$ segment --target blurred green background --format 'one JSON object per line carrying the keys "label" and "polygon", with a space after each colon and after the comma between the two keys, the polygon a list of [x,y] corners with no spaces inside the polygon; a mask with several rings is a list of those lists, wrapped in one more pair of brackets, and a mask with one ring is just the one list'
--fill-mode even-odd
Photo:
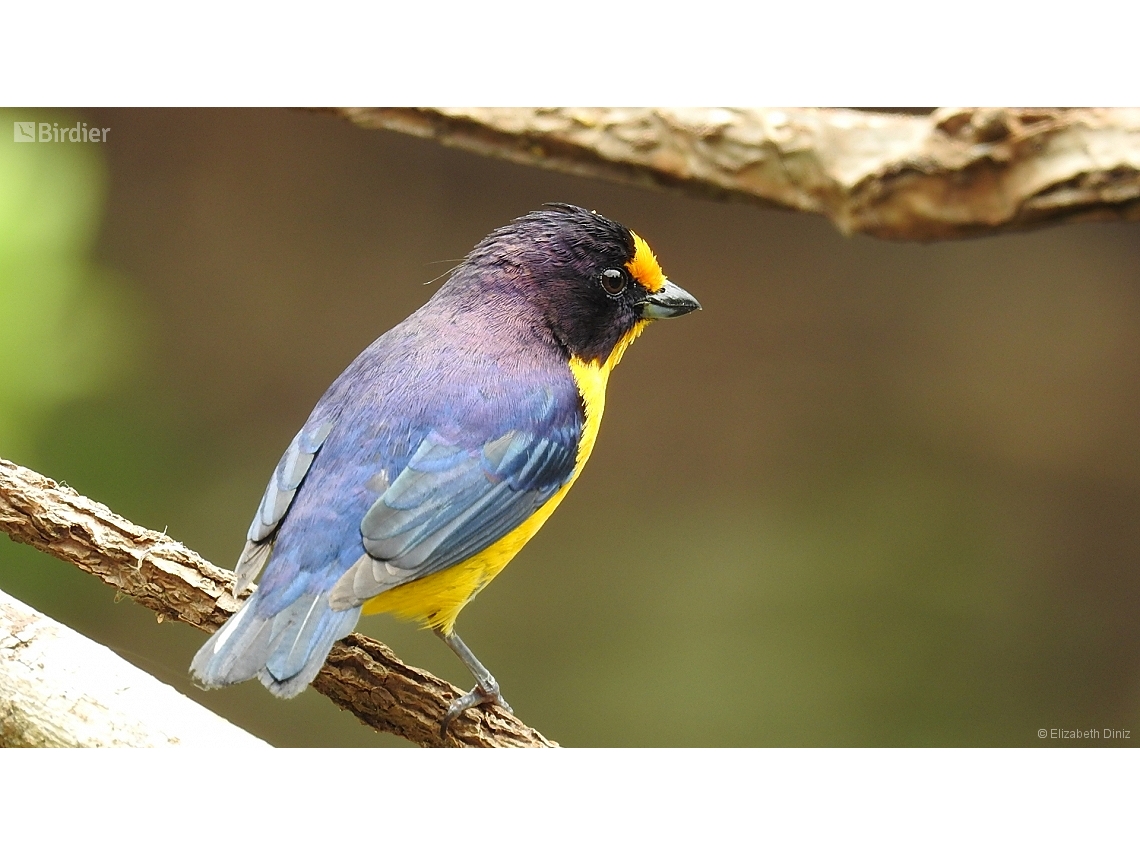
{"label": "blurred green background", "polygon": [[[437,278],[490,230],[551,200],[592,207],[634,228],[652,243],[669,276],[700,298],[706,311],[650,329],[614,373],[601,440],[583,477],[539,536],[461,616],[458,630],[495,674],[522,719],[564,745],[746,746],[1047,745],[1038,728],[1140,728],[1140,224],[1088,224],[954,243],[911,245],[843,237],[820,218],[639,190],[505,164],[391,133],[360,130],[330,115],[268,110],[23,110],[0,113],[0,454],[66,483],[140,524],[168,532],[216,563],[232,567],[270,471],[321,392],[364,346],[427,299]],[[279,745],[394,745],[311,691],[286,703],[254,683],[205,694],[185,674],[202,633],[165,622],[74,568],[0,537],[0,588],[86,634],[266,740]],[[402,658],[467,687],[467,672],[433,635],[383,617],[365,619],[358,629],[388,642]],[[107,144],[14,144],[9,122],[37,120],[111,128]]]}

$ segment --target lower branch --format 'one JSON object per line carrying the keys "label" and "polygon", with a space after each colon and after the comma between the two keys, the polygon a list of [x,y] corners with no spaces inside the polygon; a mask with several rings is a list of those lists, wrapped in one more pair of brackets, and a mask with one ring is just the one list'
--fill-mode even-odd
{"label": "lower branch", "polygon": [[215,751],[269,747],[264,743],[117,656],[113,652],[0,591],[0,747],[198,747]]}
{"label": "lower branch", "polygon": [[[217,630],[242,604],[230,594],[233,576],[166,535],[136,525],[99,504],[35,472],[0,458],[0,529],[15,540],[84,569],[163,617],[183,621],[209,632]],[[483,707],[464,714],[451,725],[447,741],[439,738],[439,726],[451,701],[463,694],[456,686],[398,660],[385,645],[355,633],[337,643],[312,686],[372,728],[404,737],[422,746],[521,747],[552,747],[556,744],[501,709]]]}

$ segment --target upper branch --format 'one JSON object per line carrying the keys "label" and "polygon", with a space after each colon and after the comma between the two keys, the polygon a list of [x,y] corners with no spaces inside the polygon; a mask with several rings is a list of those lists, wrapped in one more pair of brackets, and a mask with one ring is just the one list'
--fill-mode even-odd
{"label": "upper branch", "polygon": [[1140,219],[1140,109],[940,109],[927,116],[897,115],[842,109],[414,108],[346,108],[338,111],[358,125],[406,132],[479,153],[581,175],[711,196],[765,203],[825,215],[845,234],[860,232],[883,238],[915,240],[958,238],[1075,220]]}
{"label": "upper branch", "polygon": [[[35,472],[0,458],[0,529],[16,540],[80,567],[164,617],[180,620],[210,632],[218,629],[241,605],[231,594],[232,574],[215,566],[191,550],[163,534],[136,525],[99,504]],[[493,747],[555,745],[500,708],[482,707],[464,714],[451,725],[446,744],[439,739],[439,726],[451,700],[463,694],[448,682],[399,661],[386,646],[355,633],[337,643],[312,686],[368,725],[425,746],[454,745]]]}

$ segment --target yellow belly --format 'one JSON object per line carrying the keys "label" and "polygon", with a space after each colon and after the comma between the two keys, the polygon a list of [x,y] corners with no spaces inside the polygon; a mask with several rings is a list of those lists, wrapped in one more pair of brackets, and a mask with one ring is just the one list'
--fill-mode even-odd
{"label": "yellow belly", "polygon": [[391,613],[404,619],[417,621],[431,628],[450,633],[461,609],[501,571],[541,527],[555,510],[580,474],[594,447],[604,408],[606,386],[610,372],[620,359],[626,348],[645,326],[640,322],[618,345],[605,363],[587,363],[573,357],[569,364],[584,403],[585,417],[574,472],[569,482],[523,523],[498,541],[459,564],[389,590],[365,602],[362,609],[365,614]]}

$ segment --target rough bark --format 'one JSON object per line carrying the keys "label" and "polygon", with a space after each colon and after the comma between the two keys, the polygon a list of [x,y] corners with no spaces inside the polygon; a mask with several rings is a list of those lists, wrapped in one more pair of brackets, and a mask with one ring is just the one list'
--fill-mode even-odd
{"label": "rough bark", "polygon": [[673,188],[714,198],[744,200],[825,215],[845,234],[860,232],[882,238],[924,241],[972,236],[1078,220],[1140,219],[1140,109],[995,109],[943,108],[923,117],[842,109],[414,108],[346,108],[336,111],[360,126],[394,130],[435,139],[441,143],[525,164],[656,188]]}
{"label": "rough bark", "polygon": [[0,592],[0,747],[191,747],[221,751],[268,747],[266,743],[235,726],[117,656],[113,652]]}
{"label": "rough bark", "polygon": [[[230,594],[233,574],[211,564],[190,549],[163,534],[137,526],[101,505],[35,472],[0,458],[0,529],[15,539],[86,570],[164,618],[177,619],[213,633],[240,607],[240,601]],[[550,747],[556,744],[498,708],[481,708],[465,713],[451,725],[447,742],[439,740],[439,725],[451,700],[462,694],[458,688],[430,674],[402,663],[386,646],[356,633],[338,643],[312,686],[374,729],[397,734],[423,746],[522,747]]]}

